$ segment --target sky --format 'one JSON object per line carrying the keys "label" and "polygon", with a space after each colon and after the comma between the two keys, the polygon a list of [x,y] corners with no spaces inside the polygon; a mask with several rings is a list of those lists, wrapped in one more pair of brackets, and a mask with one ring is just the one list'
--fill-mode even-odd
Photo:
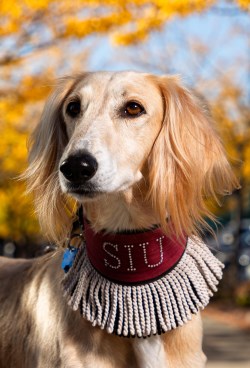
{"label": "sky", "polygon": [[[246,97],[249,84],[249,76],[250,54],[249,46],[250,34],[250,21],[249,14],[240,11],[233,15],[211,11],[200,14],[197,14],[184,18],[177,17],[168,23],[161,32],[154,32],[145,43],[132,47],[113,47],[107,37],[92,37],[85,41],[87,45],[96,44],[92,52],[88,63],[90,70],[118,70],[129,69],[159,73],[166,71],[175,74],[180,74],[190,84],[195,84],[197,77],[207,79],[216,78],[218,74],[223,74],[234,73],[233,78],[235,78],[245,91]],[[204,50],[204,57],[200,58],[190,46],[194,43],[206,46],[208,50]],[[144,54],[146,52],[146,59]]]}
{"label": "sky", "polygon": [[[157,73],[163,73],[180,74],[188,84],[195,86],[198,80],[211,80],[223,75],[231,75],[242,88],[247,96],[249,77],[250,53],[249,49],[250,31],[250,17],[247,13],[227,6],[227,11],[210,10],[199,14],[192,14],[187,17],[176,17],[170,20],[160,32],[153,32],[145,42],[131,47],[112,46],[110,39],[106,36],[94,35],[82,40],[76,39],[65,42],[64,46],[57,45],[64,48],[65,57],[54,61],[54,65],[58,76],[72,73],[72,64],[78,59],[77,68],[85,70],[118,70],[129,69]],[[21,52],[26,56],[27,64],[24,68],[29,68],[29,73],[33,74],[39,73],[46,66],[53,65],[53,56],[45,49],[43,55],[34,61],[29,44],[26,44]],[[13,49],[13,39],[9,38],[2,46],[0,50],[0,56],[4,48]],[[45,42],[50,36],[45,28],[35,31],[42,35]],[[22,77],[21,71],[17,69],[13,79],[15,83]],[[225,7],[222,0],[220,7]],[[202,57],[197,50],[202,50]],[[88,55],[87,60],[84,54]]]}

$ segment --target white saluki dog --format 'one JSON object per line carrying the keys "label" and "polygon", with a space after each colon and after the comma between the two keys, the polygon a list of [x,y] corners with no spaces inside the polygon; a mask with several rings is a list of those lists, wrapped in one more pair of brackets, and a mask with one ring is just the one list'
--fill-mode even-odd
{"label": "white saluki dog", "polygon": [[25,176],[28,181],[28,190],[34,194],[37,212],[44,232],[48,238],[59,246],[57,251],[33,260],[20,260],[0,259],[0,368],[7,368],[150,368],[203,368],[206,359],[202,351],[202,327],[199,313],[193,314],[192,320],[182,326],[162,334],[145,338],[127,338],[110,334],[82,318],[79,312],[71,309],[64,298],[61,285],[64,275],[60,265],[65,241],[70,233],[74,217],[75,203],[83,205],[85,216],[93,232],[117,233],[150,229],[157,224],[168,237],[196,236],[204,223],[203,216],[210,216],[206,206],[207,198],[231,192],[238,184],[233,174],[220,141],[205,110],[192,94],[184,88],[177,77],[152,75],[132,72],[98,72],[81,74],[59,80],[45,107],[41,120],[32,136],[29,163]]}

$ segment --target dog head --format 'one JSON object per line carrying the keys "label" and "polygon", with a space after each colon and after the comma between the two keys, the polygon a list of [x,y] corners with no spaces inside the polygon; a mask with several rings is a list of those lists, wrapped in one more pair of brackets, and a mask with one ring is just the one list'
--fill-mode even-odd
{"label": "dog head", "polygon": [[59,162],[59,178],[62,191],[71,195],[80,201],[90,199],[106,193],[111,193],[125,190],[132,186],[142,178],[142,167],[160,130],[163,111],[160,92],[157,85],[146,76],[129,72],[131,73],[98,73],[86,75],[80,82],[76,83],[72,91],[68,94],[63,103],[61,113],[68,139],[68,143]]}
{"label": "dog head", "polygon": [[64,238],[69,229],[70,222],[67,216],[72,210],[68,208],[68,198],[72,197],[79,202],[94,201],[104,194],[125,191],[141,182],[147,187],[145,196],[156,213],[163,228],[169,233],[169,227],[166,223],[166,215],[171,219],[171,231],[178,235],[196,233],[203,221],[203,216],[209,214],[205,204],[205,199],[210,196],[217,198],[217,194],[230,193],[238,184],[233,174],[220,141],[205,110],[192,94],[182,86],[178,78],[170,76],[159,77],[141,73],[130,72],[104,73],[89,73],[61,79],[46,104],[41,120],[32,137],[30,156],[30,165],[26,173],[29,189],[35,193],[37,209],[42,224],[54,240],[58,241]]}

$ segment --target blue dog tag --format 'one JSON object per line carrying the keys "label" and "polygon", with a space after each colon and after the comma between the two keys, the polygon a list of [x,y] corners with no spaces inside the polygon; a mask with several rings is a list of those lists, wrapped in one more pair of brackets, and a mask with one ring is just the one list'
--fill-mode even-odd
{"label": "blue dog tag", "polygon": [[65,273],[67,273],[72,266],[76,255],[78,250],[79,249],[72,246],[69,247],[69,248],[65,250],[62,261],[61,266]]}

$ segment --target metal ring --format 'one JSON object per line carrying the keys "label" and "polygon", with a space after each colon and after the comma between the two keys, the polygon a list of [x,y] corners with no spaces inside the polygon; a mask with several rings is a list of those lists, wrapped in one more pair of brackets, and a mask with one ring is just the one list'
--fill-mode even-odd
{"label": "metal ring", "polygon": [[75,248],[75,246],[71,245],[71,243],[72,239],[76,238],[80,238],[80,239],[84,240],[84,237],[82,233],[73,233],[75,234],[71,234],[70,238],[69,238],[67,247],[69,248],[69,249],[73,247]]}

